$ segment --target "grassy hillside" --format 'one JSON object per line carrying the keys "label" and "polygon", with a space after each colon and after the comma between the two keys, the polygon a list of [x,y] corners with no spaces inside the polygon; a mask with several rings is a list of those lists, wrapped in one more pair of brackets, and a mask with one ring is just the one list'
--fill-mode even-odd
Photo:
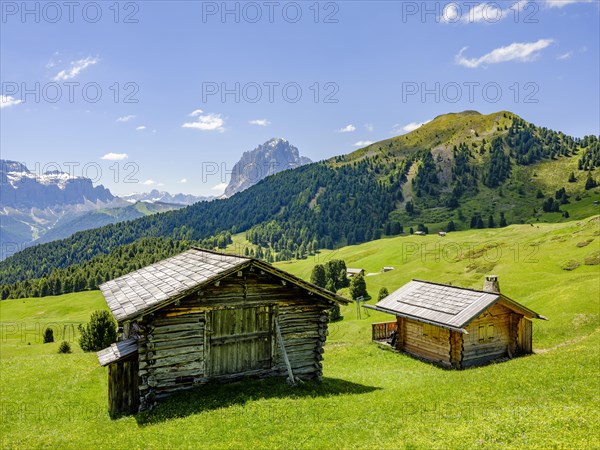
{"label": "grassy hillside", "polygon": [[[309,280],[313,265],[332,259],[344,259],[348,267],[365,269],[367,288],[374,304],[380,287],[388,287],[389,293],[414,278],[478,289],[482,288],[485,274],[498,274],[503,293],[551,319],[547,322],[534,321],[534,345],[543,347],[553,345],[589,332],[599,326],[600,297],[597,290],[600,285],[600,217],[596,217],[560,224],[513,225],[503,229],[478,230],[450,233],[445,237],[434,235],[389,238],[331,251],[323,251],[314,257],[305,260],[276,264],[281,268]],[[389,316],[372,311],[378,320],[388,320]],[[394,266],[395,270],[381,274],[382,266]],[[345,312],[353,319],[356,315],[354,307]]]}
{"label": "grassy hillside", "polygon": [[[0,263],[0,284],[9,285],[10,297],[35,296],[34,287],[40,290],[44,277],[51,278],[53,271],[74,267],[74,271],[82,272],[81,266],[91,259],[145,238],[165,238],[200,242],[223,232],[233,233],[246,232],[249,240],[261,248],[265,260],[288,260],[312,254],[315,249],[332,248],[375,240],[384,235],[397,235],[397,230],[428,226],[433,231],[448,227],[449,221],[458,229],[493,227],[501,223],[556,222],[598,214],[598,208],[592,203],[600,198],[600,190],[594,185],[600,171],[600,144],[595,136],[576,138],[528,123],[513,113],[502,111],[486,115],[471,111],[443,115],[407,134],[373,144],[355,152],[273,175],[247,190],[227,199],[199,203],[177,211],[153,215],[76,234],[67,239],[26,249]],[[85,286],[93,286],[96,281],[86,277]],[[30,286],[14,285],[32,279]]]}
{"label": "grassy hillside", "polygon": [[344,320],[331,325],[325,355],[323,384],[306,383],[292,389],[282,380],[250,381],[220,386],[207,386],[169,399],[151,412],[110,421],[107,411],[107,369],[99,367],[95,355],[82,353],[74,342],[74,354],[57,355],[58,343],[41,344],[41,333],[48,323],[60,330],[86,320],[93,310],[106,307],[98,291],[35,299],[0,301],[2,344],[0,348],[0,382],[2,386],[2,448],[126,448],[426,448],[598,448],[600,444],[600,399],[596,377],[600,371],[599,295],[600,217],[562,224],[522,225],[500,229],[451,233],[445,239],[437,236],[390,238],[319,254],[316,259],[280,264],[283,269],[308,278],[313,264],[331,258],[344,258],[350,267],[363,267],[367,272],[378,273],[383,265],[394,265],[395,271],[366,277],[370,294],[375,296],[381,285],[391,290],[413,277],[480,288],[485,272],[499,274],[502,291],[551,319],[534,322],[534,355],[484,367],[460,371],[445,370],[390,351],[370,342],[370,323],[391,318],[374,312],[358,321],[353,305],[343,308]]}

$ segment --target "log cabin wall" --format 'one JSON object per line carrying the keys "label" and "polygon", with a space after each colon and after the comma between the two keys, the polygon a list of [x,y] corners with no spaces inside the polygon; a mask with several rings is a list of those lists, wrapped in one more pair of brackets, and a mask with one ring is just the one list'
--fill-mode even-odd
{"label": "log cabin wall", "polygon": [[302,379],[321,378],[323,346],[327,335],[328,305],[301,289],[259,270],[247,269],[236,273],[150,315],[146,316],[139,323],[141,331],[138,343],[141,409],[151,407],[155,401],[173,392],[191,388],[214,379],[226,381],[248,376],[266,377],[287,375],[284,359],[276,336],[274,324],[278,321],[285,349],[295,376]]}
{"label": "log cabin wall", "polygon": [[469,334],[464,336],[462,366],[467,367],[485,363],[492,360],[508,356],[514,346],[514,331],[511,331],[511,323],[514,323],[514,313],[507,308],[499,304],[495,304],[470,323],[467,329]]}
{"label": "log cabin wall", "polygon": [[403,350],[405,340],[406,336],[406,322],[404,318],[400,316],[397,316],[397,335],[395,349],[401,351]]}
{"label": "log cabin wall", "polygon": [[463,355],[464,349],[464,335],[459,332],[451,330],[449,333],[450,347],[450,363],[452,367],[458,369],[462,368]]}
{"label": "log cabin wall", "polygon": [[403,336],[401,350],[413,355],[423,358],[446,367],[451,367],[450,352],[451,354],[450,341],[450,331],[444,328],[419,322],[414,320],[405,318],[402,320]]}

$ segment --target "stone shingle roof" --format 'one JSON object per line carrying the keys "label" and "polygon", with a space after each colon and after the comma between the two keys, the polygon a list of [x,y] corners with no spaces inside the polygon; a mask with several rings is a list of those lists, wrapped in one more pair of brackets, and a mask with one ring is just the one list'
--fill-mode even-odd
{"label": "stone shingle roof", "polygon": [[157,309],[170,302],[185,296],[204,285],[222,278],[250,265],[254,265],[282,279],[316,294],[319,298],[344,304],[349,302],[345,299],[274,267],[267,263],[252,259],[193,248],[176,256],[166,259],[102,284],[100,289],[109,307],[117,321],[128,320],[150,311]]}
{"label": "stone shingle roof", "polygon": [[131,338],[114,343],[110,346],[96,353],[101,366],[105,366],[111,363],[121,360],[134,353],[138,350],[137,338]]}
{"label": "stone shingle roof", "polygon": [[412,280],[377,303],[374,309],[421,321],[436,324],[448,328],[463,331],[465,326],[492,305],[501,299],[509,306],[517,309],[526,316],[545,319],[545,318],[500,294],[417,280]]}
{"label": "stone shingle roof", "polygon": [[175,298],[209,281],[249,263],[251,259],[195,249],[191,249],[178,255],[158,262],[128,274],[102,284],[100,289],[108,305],[117,321],[133,317],[167,300]]}

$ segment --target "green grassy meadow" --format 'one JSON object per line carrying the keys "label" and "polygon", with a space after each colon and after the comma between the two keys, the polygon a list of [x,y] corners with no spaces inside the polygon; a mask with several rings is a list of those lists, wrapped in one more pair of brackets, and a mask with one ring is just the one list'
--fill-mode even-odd
{"label": "green grassy meadow", "polygon": [[[33,299],[0,301],[1,448],[317,448],[600,448],[600,332],[600,216],[566,223],[527,225],[426,236],[395,237],[321,253],[306,260],[277,264],[283,269],[308,279],[313,265],[331,258],[343,258],[349,267],[359,267],[377,275],[366,276],[368,290],[375,299],[379,288],[386,285],[390,292],[414,277],[480,289],[485,274],[498,274],[503,293],[551,319],[534,322],[534,355],[463,371],[444,370],[392,351],[370,341],[371,322],[391,320],[391,316],[364,310],[358,320],[354,304],[341,309],[345,320],[331,324],[324,360],[324,382],[289,387],[282,379],[205,386],[162,402],[156,410],[111,421],[107,411],[107,369],[99,366],[95,355],[81,352],[70,330],[88,319],[91,312],[106,306],[99,291]],[[72,342],[73,353],[64,355],[57,352],[63,330]],[[41,334],[49,323],[55,331],[55,343],[43,344]],[[392,272],[380,273],[382,266],[395,266]]]}

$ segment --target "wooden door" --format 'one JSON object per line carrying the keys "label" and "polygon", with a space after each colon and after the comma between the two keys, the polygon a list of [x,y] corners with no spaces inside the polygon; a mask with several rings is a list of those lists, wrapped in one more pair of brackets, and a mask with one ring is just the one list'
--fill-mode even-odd
{"label": "wooden door", "polygon": [[210,312],[210,325],[207,329],[209,346],[208,358],[209,370],[209,375],[214,376],[234,374],[271,368],[272,328],[272,319],[271,308],[267,306],[243,307],[232,309],[214,310]]}

